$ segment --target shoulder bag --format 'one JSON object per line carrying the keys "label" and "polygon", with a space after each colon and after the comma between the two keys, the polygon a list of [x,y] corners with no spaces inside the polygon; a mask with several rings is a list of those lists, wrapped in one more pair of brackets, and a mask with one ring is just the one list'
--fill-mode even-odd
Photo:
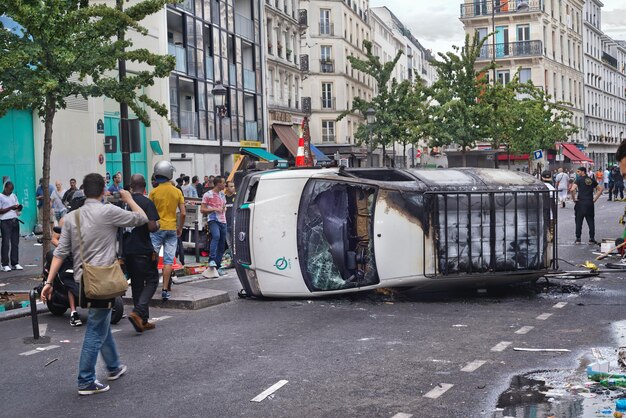
{"label": "shoulder bag", "polygon": [[86,262],[83,252],[83,242],[80,225],[80,210],[76,210],[76,222],[79,238],[80,251],[82,262],[83,275],[82,276],[81,285],[84,289],[85,296],[90,299],[109,299],[124,295],[128,287],[128,282],[118,262],[108,266],[95,266]]}

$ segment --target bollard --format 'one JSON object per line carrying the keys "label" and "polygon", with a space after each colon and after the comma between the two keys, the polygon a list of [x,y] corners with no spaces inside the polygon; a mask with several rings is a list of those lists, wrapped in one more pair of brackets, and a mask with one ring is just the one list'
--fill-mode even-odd
{"label": "bollard", "polygon": [[196,263],[200,263],[200,252],[199,241],[199,237],[198,220],[194,221],[194,233],[195,249],[195,253]]}
{"label": "bollard", "polygon": [[31,311],[31,316],[33,331],[33,336],[34,340],[38,340],[40,337],[39,331],[37,311],[36,300],[36,293],[34,289],[30,291],[29,295]]}

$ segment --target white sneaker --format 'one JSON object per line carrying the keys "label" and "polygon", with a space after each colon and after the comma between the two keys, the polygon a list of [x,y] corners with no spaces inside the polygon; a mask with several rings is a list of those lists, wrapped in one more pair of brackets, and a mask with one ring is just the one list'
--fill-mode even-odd
{"label": "white sneaker", "polygon": [[19,264],[17,264],[13,266],[13,269],[16,270],[23,270],[23,267]]}
{"label": "white sneaker", "polygon": [[2,266],[2,271],[5,272],[10,272],[12,270],[7,264],[6,266]]}

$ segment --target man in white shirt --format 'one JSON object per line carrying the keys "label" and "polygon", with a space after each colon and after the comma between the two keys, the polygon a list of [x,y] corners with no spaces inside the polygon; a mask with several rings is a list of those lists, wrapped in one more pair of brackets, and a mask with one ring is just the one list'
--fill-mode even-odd
{"label": "man in white shirt", "polygon": [[565,206],[565,201],[567,197],[569,182],[569,177],[566,172],[564,174],[563,168],[559,168],[558,173],[555,178],[555,186],[558,191],[558,195],[559,203],[564,209]]}
{"label": "man in white shirt", "polygon": [[[0,271],[8,272],[13,269],[18,270],[24,270],[19,263],[19,224],[18,217],[22,208],[18,201],[17,196],[13,193],[14,187],[12,181],[7,181],[4,185],[3,191],[0,195],[0,230],[2,235],[1,252],[1,261],[2,265]],[[9,247],[10,249],[10,259],[9,256]]]}
{"label": "man in white shirt", "polygon": [[67,208],[63,202],[63,197],[65,194],[65,190],[62,189],[62,185],[61,181],[57,180],[55,184],[55,190],[52,191],[51,196],[51,206],[54,212],[55,218],[58,223],[67,212]]}
{"label": "man in white shirt", "polygon": [[607,166],[604,171],[603,181],[604,183],[604,190],[608,190],[609,188],[609,178],[610,174],[609,167]]}

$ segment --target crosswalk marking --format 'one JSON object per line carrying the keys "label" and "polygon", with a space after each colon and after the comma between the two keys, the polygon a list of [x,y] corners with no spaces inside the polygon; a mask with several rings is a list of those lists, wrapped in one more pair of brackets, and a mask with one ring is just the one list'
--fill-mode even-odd
{"label": "crosswalk marking", "polygon": [[496,352],[500,352],[505,350],[506,348],[512,344],[512,342],[503,341],[493,346],[490,351]]}
{"label": "crosswalk marking", "polygon": [[453,384],[441,383],[439,385],[424,395],[424,397],[432,399],[436,399],[438,398],[454,386]]}
{"label": "crosswalk marking", "polygon": [[560,302],[556,304],[552,307],[556,309],[561,309],[567,305],[569,303],[565,302]]}
{"label": "crosswalk marking", "polygon": [[461,371],[466,372],[473,372],[486,363],[486,361],[482,360],[475,360],[465,365],[461,370]]}
{"label": "crosswalk marking", "polygon": [[522,335],[526,334],[534,328],[533,326],[524,326],[522,327],[516,331],[515,330],[515,334],[519,334]]}
{"label": "crosswalk marking", "polygon": [[251,402],[260,402],[262,401],[268,396],[275,392],[283,386],[289,382],[286,380],[280,380],[280,381],[270,387],[261,393],[251,400]]}
{"label": "crosswalk marking", "polygon": [[45,346],[36,348],[36,349],[21,353],[18,355],[24,356],[28,356],[39,353],[45,351],[51,350],[60,347],[57,345],[48,345],[50,346]]}
{"label": "crosswalk marking", "polygon": [[546,320],[552,316],[552,313],[544,313],[536,317],[537,320]]}

